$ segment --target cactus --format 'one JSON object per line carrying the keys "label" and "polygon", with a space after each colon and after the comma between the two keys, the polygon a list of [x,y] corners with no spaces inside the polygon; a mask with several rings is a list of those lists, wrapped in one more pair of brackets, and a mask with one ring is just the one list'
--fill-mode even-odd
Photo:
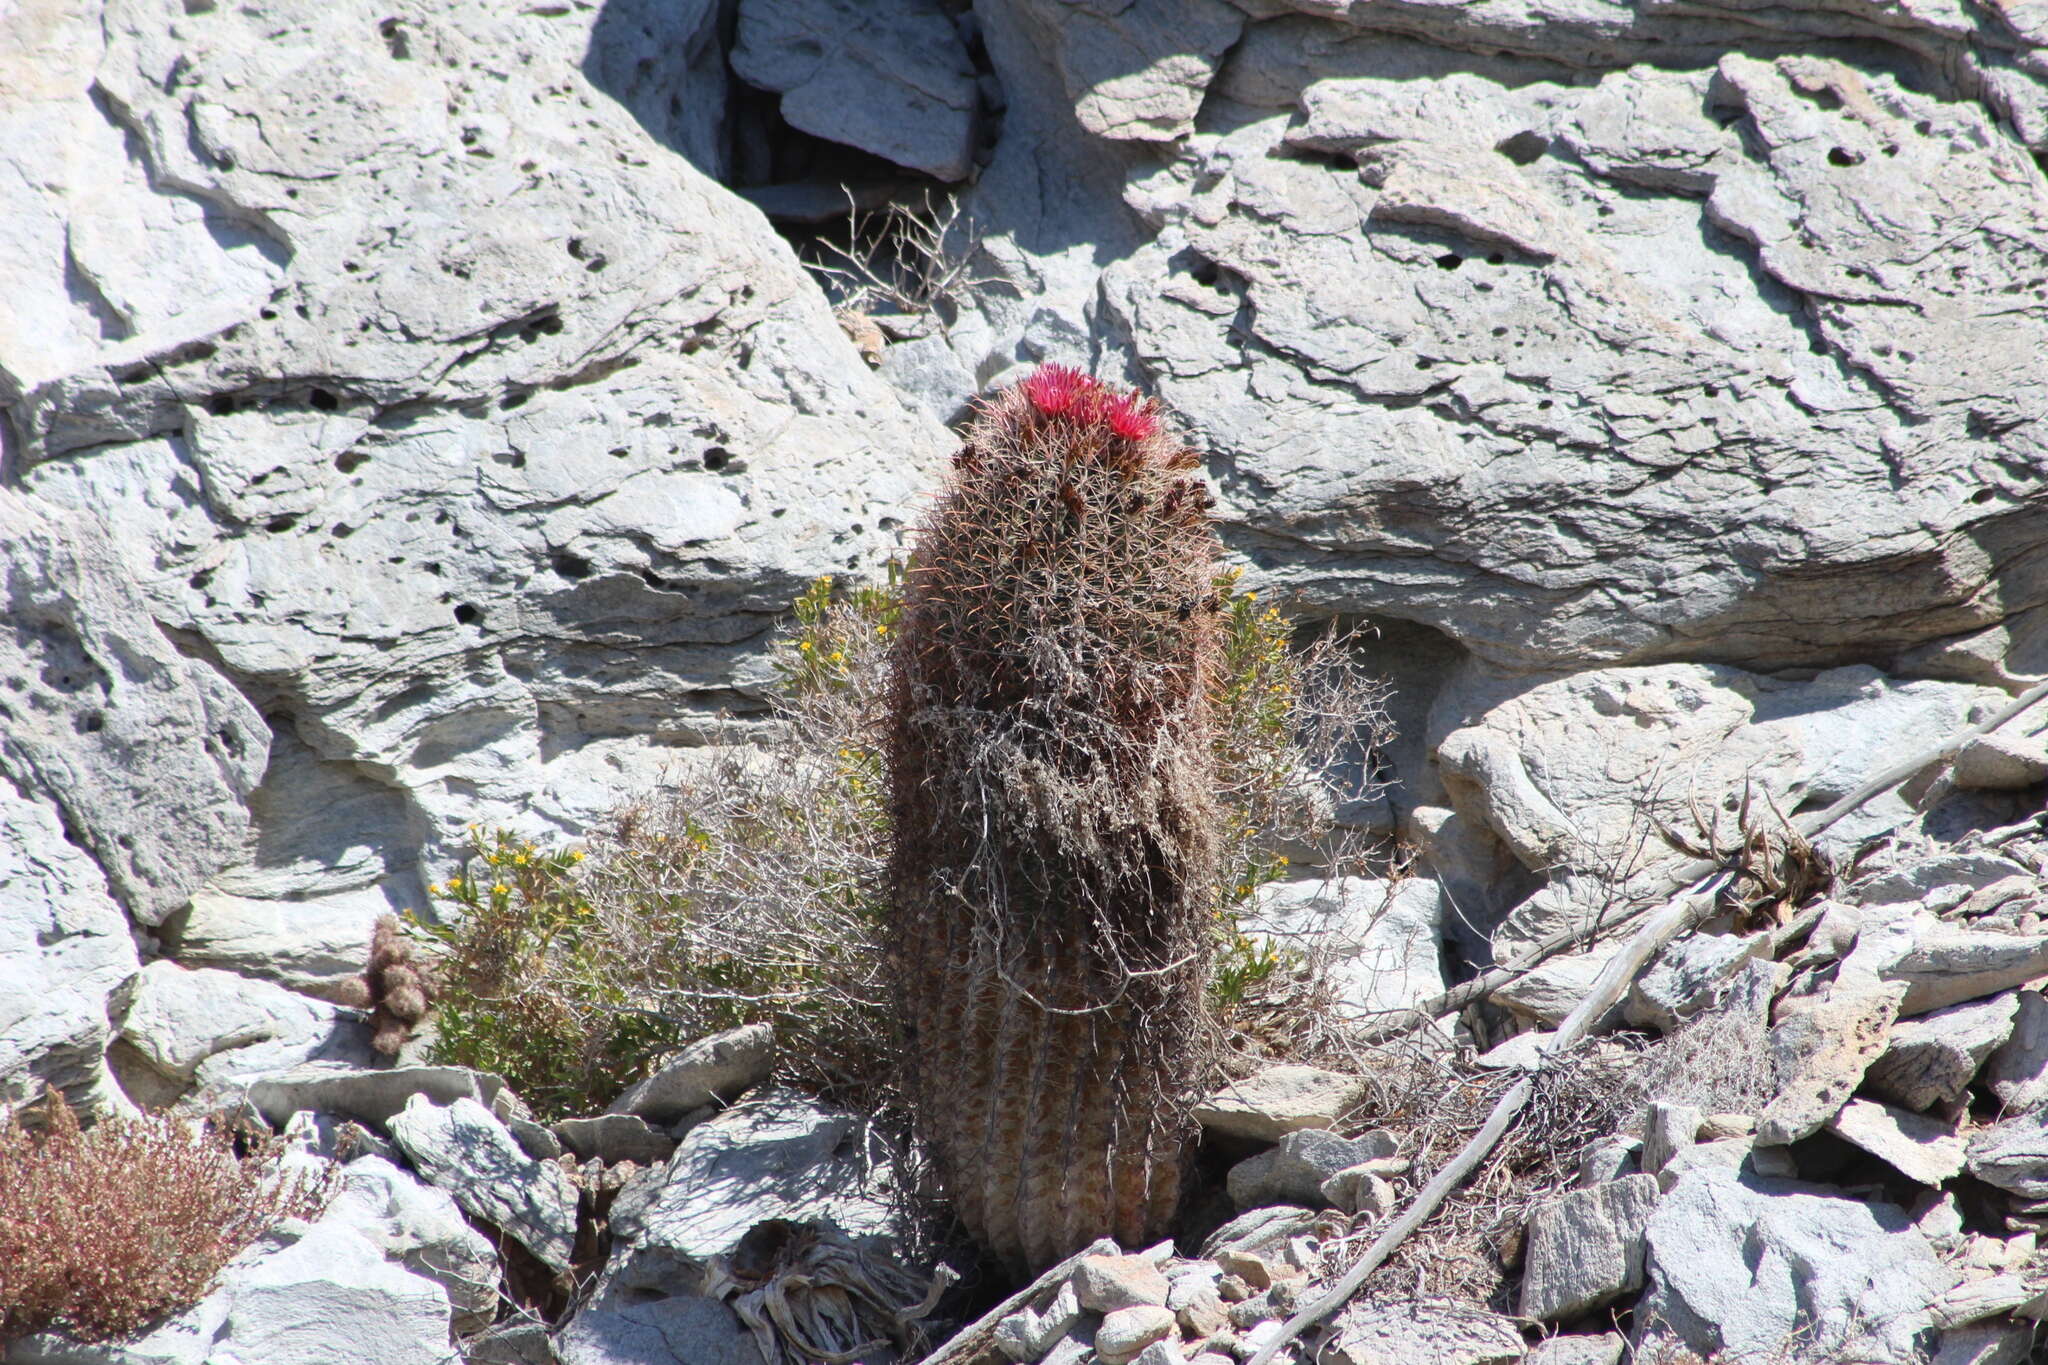
{"label": "cactus", "polygon": [[1218,878],[1208,692],[1219,658],[1214,536],[1195,455],[1169,433],[1157,404],[1050,365],[983,405],[915,542],[894,659],[886,750],[892,830],[889,939],[911,1095],[938,1174],[970,1232],[1016,1271],[1042,1267],[1105,1234],[1137,1246],[1161,1237],[1174,1212],[1193,1131],[1188,1105],[1210,1034],[1204,1008],[1208,933]]}
{"label": "cactus", "polygon": [[441,991],[441,982],[433,966],[416,952],[395,915],[381,915],[374,924],[366,969],[362,977],[350,979],[342,988],[339,1002],[371,1011],[372,1046],[380,1055],[395,1055],[424,1018]]}

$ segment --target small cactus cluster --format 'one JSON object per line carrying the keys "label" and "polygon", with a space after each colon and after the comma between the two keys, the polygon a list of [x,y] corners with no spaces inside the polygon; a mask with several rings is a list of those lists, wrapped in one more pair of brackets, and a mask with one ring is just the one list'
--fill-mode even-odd
{"label": "small cactus cluster", "polygon": [[969,1231],[1015,1270],[1039,1268],[1108,1233],[1130,1246],[1158,1239],[1175,1211],[1192,1133],[1189,1104],[1206,1052],[1207,920],[1216,902],[1218,863],[1209,691],[1219,661],[1219,601],[1212,585],[1218,549],[1196,455],[1171,433],[1156,402],[1049,365],[982,405],[937,502],[917,531],[895,652],[886,753],[892,831],[889,938],[911,1093],[939,1175]]}
{"label": "small cactus cluster", "polygon": [[342,1003],[371,1011],[372,1046],[381,1055],[394,1056],[425,1016],[442,989],[432,965],[419,957],[396,916],[385,914],[374,923],[366,971],[362,977],[349,980],[343,990]]}

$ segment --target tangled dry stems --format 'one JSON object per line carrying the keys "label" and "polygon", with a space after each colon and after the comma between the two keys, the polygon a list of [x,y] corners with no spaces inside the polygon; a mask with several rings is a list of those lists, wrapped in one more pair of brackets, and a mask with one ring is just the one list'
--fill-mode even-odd
{"label": "tangled dry stems", "polygon": [[53,1327],[86,1342],[125,1336],[202,1298],[224,1266],[281,1219],[316,1217],[329,1193],[324,1174],[278,1169],[279,1143],[263,1139],[243,1150],[227,1128],[167,1117],[110,1118],[84,1131],[62,1097],[54,1097],[42,1132],[33,1132],[14,1114],[0,1121],[0,1342]]}

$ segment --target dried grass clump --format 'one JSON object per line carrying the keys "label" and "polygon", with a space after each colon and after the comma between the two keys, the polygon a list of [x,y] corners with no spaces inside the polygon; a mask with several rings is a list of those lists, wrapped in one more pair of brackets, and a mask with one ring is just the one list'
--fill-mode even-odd
{"label": "dried grass clump", "polygon": [[235,1136],[224,1129],[166,1117],[108,1119],[84,1131],[64,1099],[53,1094],[44,1131],[32,1132],[13,1113],[0,1122],[0,1342],[51,1328],[88,1342],[124,1336],[203,1297],[225,1265],[283,1217],[315,1217],[326,1200],[326,1181],[311,1172],[280,1173],[277,1144],[267,1142],[239,1154]]}

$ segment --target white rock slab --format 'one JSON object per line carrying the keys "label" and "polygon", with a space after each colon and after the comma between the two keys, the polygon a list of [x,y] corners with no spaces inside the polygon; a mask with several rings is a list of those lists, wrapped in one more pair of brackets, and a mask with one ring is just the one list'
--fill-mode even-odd
{"label": "white rock slab", "polygon": [[576,1238],[578,1194],[558,1165],[529,1157],[500,1121],[476,1101],[461,1097],[445,1107],[417,1094],[387,1124],[392,1137],[426,1181],[446,1191],[468,1213],[500,1228],[526,1246],[542,1263],[557,1271],[568,1269]]}
{"label": "white rock slab", "polygon": [[1826,1126],[1827,1130],[1882,1160],[1907,1177],[1935,1189],[1964,1169],[1967,1143],[1949,1125],[1922,1114],[1868,1100],[1851,1100]]}

